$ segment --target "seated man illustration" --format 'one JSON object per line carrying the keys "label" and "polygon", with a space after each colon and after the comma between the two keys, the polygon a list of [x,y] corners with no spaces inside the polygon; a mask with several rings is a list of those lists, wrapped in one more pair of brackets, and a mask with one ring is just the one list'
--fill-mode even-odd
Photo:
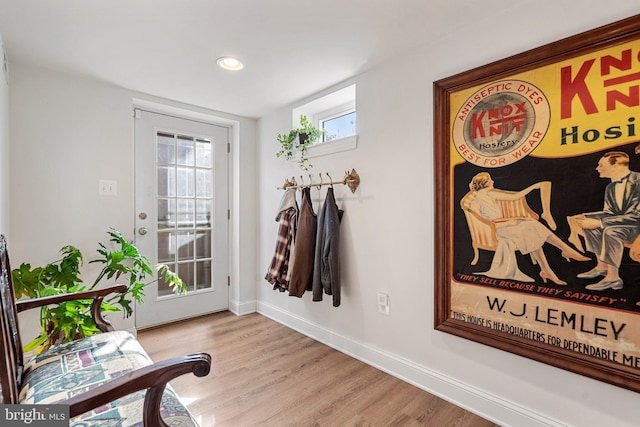
{"label": "seated man illustration", "polygon": [[578,235],[583,235],[587,250],[597,255],[597,264],[592,270],[578,274],[578,278],[592,279],[604,276],[599,282],[587,285],[585,289],[600,291],[608,289],[622,289],[624,284],[619,275],[619,269],[622,259],[624,247],[632,244],[640,234],[640,174],[629,169],[629,156],[623,152],[612,151],[605,153],[598,163],[596,170],[601,178],[607,178],[611,180],[605,189],[604,198],[604,207],[602,211],[587,213],[568,217],[572,234],[570,241],[579,242]]}
{"label": "seated man illustration", "polygon": [[531,254],[533,259],[541,267],[540,276],[545,284],[549,280],[558,285],[568,284],[559,278],[551,268],[543,250],[543,244],[549,243],[559,248],[562,252],[562,256],[568,260],[573,259],[583,261],[589,260],[563,241],[534,217],[523,215],[512,215],[503,211],[504,201],[510,201],[523,198],[532,191],[538,188],[541,192],[543,210],[542,217],[554,230],[556,226],[550,211],[550,182],[537,182],[523,190],[516,192],[495,189],[493,180],[488,172],[482,172],[474,176],[469,186],[471,191],[471,196],[467,202],[468,208],[494,224],[498,241],[489,271],[479,273],[490,277],[530,282],[535,280],[525,274],[518,268],[515,252],[519,251],[523,254]]}

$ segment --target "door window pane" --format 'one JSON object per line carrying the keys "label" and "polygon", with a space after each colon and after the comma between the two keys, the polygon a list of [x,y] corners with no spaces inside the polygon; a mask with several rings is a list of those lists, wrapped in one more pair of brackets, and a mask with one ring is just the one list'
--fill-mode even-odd
{"label": "door window pane", "polygon": [[212,205],[212,201],[209,199],[205,200],[199,199],[196,202],[196,220],[197,226],[202,227],[211,227]]}
{"label": "door window pane", "polygon": [[158,234],[158,262],[164,264],[176,261],[175,260],[175,234],[172,232],[162,232]]}
{"label": "door window pane", "polygon": [[177,171],[177,191],[176,195],[179,197],[194,197],[194,180],[195,172],[193,168],[178,167],[176,173]]}
{"label": "door window pane", "polygon": [[210,169],[196,169],[196,197],[206,197],[210,196],[212,192],[211,189],[211,173]]}
{"label": "door window pane", "polygon": [[177,268],[179,277],[183,280],[186,286],[189,291],[195,291],[194,278],[194,263],[180,263]]}
{"label": "door window pane", "polygon": [[158,229],[174,228],[176,224],[176,199],[160,199],[160,197],[157,201],[158,211]]}
{"label": "door window pane", "polygon": [[175,196],[175,169],[172,167],[158,166],[157,171],[157,195],[160,197],[171,197]]}
{"label": "door window pane", "polygon": [[177,164],[183,165],[194,166],[194,157],[195,151],[194,142],[192,138],[181,136],[179,136],[177,142]]}
{"label": "door window pane", "polygon": [[200,167],[209,168],[212,166],[212,157],[211,142],[206,140],[196,140],[196,166]]}
{"label": "door window pane", "polygon": [[196,232],[196,259],[211,258],[211,245],[212,247],[211,238],[211,230],[205,230]]}
{"label": "door window pane", "polygon": [[157,139],[157,162],[160,164],[170,164],[175,162],[175,140],[173,135],[158,134]]}
{"label": "door window pane", "polygon": [[197,262],[196,265],[196,289],[206,289],[212,287],[211,272],[211,261]]}
{"label": "door window pane", "polygon": [[194,199],[178,199],[177,202],[178,221],[177,226],[181,228],[186,228],[184,227],[193,228],[194,226],[194,219],[195,215],[194,204]]}
{"label": "door window pane", "polygon": [[177,235],[178,261],[187,260],[193,260],[194,254],[194,240],[193,233],[189,231],[179,231]]}

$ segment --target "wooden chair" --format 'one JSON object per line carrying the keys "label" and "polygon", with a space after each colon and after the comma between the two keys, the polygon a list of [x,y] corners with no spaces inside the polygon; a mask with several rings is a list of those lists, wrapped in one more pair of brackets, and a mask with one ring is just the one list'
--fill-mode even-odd
{"label": "wooden chair", "polygon": [[[496,231],[495,222],[484,218],[470,206],[474,197],[473,192],[469,192],[460,200],[460,205],[464,213],[471,236],[474,257],[470,264],[476,265],[479,259],[479,249],[494,251],[496,250],[498,242]],[[531,218],[529,219],[539,220],[539,215],[530,208],[526,200],[526,196],[513,201],[498,201],[502,211],[502,217],[500,220]],[[492,191],[507,193],[507,191],[496,189]],[[532,259],[535,264],[535,259]]]}
{"label": "wooden chair", "polygon": [[[3,404],[20,404],[21,389],[26,386],[23,382],[27,374],[24,361],[17,314],[25,310],[75,299],[93,299],[92,312],[95,322],[102,331],[103,341],[110,339],[107,334],[114,333],[127,334],[133,342],[133,336],[123,331],[108,332],[114,329],[100,314],[100,308],[103,298],[110,293],[123,293],[127,288],[124,284],[106,289],[19,301],[15,301],[10,264],[5,237],[0,235],[0,330],[1,334],[0,347],[3,357],[0,363],[0,393]],[[84,385],[82,391],[70,393],[70,398],[48,403],[68,405],[70,419],[138,391],[146,390],[141,417],[145,426],[167,426],[160,414],[163,395],[168,382],[177,377],[190,372],[199,377],[205,376],[210,372],[211,358],[206,352],[177,357],[158,363],[153,363],[149,360],[147,365],[124,373],[92,388]],[[52,350],[63,349],[63,345],[52,347]]]}

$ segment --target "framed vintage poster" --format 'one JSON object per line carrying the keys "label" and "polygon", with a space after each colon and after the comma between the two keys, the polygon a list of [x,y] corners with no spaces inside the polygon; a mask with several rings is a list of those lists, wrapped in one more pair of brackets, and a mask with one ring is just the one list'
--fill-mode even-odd
{"label": "framed vintage poster", "polygon": [[435,170],[436,185],[435,324],[436,329],[636,391],[640,391],[640,187],[640,14],[503,60],[434,82]]}

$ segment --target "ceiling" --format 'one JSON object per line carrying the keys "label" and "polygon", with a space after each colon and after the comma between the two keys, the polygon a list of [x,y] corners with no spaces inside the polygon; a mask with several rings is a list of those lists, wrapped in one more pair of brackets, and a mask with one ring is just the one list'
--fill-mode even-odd
{"label": "ceiling", "polygon": [[[259,117],[271,110],[293,102],[359,74],[380,63],[435,42],[453,33],[451,22],[458,29],[472,28],[473,24],[509,11],[519,3],[537,4],[532,0],[485,0],[481,2],[460,0],[28,0],[0,0],[0,28],[10,65],[14,63],[29,64],[99,80],[144,93],[193,105],[249,117]],[[216,58],[226,55],[235,56],[244,62],[245,68],[237,73],[216,67]]]}
{"label": "ceiling", "polygon": [[[250,117],[259,117],[271,109],[287,104],[349,78],[389,58],[415,48],[435,33],[433,12],[446,13],[448,0],[108,0],[0,0],[0,29],[10,63],[32,64],[99,80],[141,92],[207,108]],[[234,73],[216,67],[216,58],[226,55],[236,56],[244,62],[246,68]]]}

